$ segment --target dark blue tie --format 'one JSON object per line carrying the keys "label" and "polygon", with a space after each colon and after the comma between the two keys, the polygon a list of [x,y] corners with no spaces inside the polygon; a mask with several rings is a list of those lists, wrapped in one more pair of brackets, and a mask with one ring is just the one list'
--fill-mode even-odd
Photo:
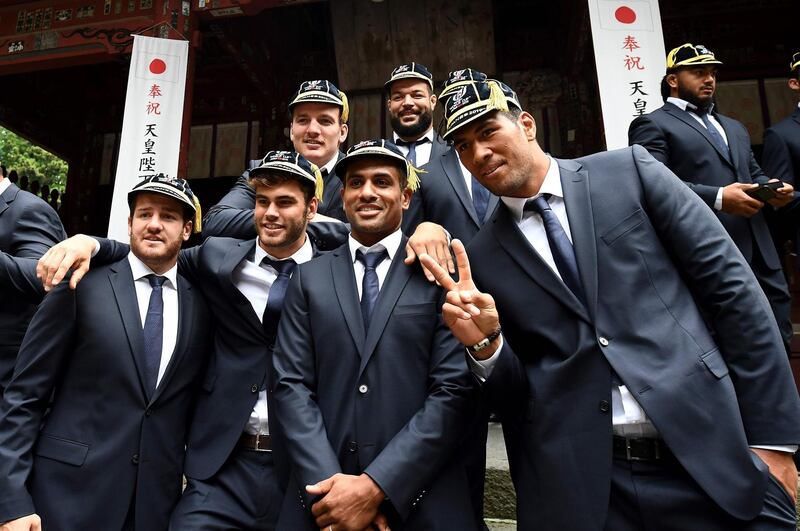
{"label": "dark blue tie", "polygon": [[472,182],[472,199],[479,222],[482,225],[485,218],[490,196],[490,192],[473,176],[471,176]]}
{"label": "dark blue tie", "polygon": [[398,138],[395,145],[404,146],[408,147],[408,152],[405,158],[415,167],[417,166],[416,157],[416,147],[421,144],[431,141],[428,137],[423,137],[414,141],[406,141],[402,139]]}
{"label": "dark blue tie", "polygon": [[143,329],[145,361],[146,392],[150,397],[156,388],[157,379],[160,366],[163,343],[163,306],[162,285],[168,278],[150,273],[147,277],[152,289],[150,296],[148,307]]}
{"label": "dark blue tie", "polygon": [[376,268],[380,263],[388,257],[388,252],[384,249],[378,252],[364,253],[359,249],[356,253],[356,259],[364,265],[364,274],[362,282],[361,309],[364,322],[365,332],[369,329],[370,320],[379,294],[379,283]]}
{"label": "dark blue tie", "polygon": [[269,337],[276,333],[286,292],[291,275],[298,264],[292,259],[280,260],[275,260],[265,257],[261,263],[261,267],[270,266],[278,273],[277,277],[269,289],[268,298],[262,320],[262,324]]}
{"label": "dark blue tie", "polygon": [[562,279],[567,286],[579,300],[585,304],[585,299],[573,246],[568,237],[557,216],[552,210],[548,202],[551,194],[544,194],[536,198],[528,200],[525,204],[524,210],[536,212],[541,216],[555,264]]}
{"label": "dark blue tie", "polygon": [[693,112],[700,117],[708,132],[712,140],[717,147],[725,156],[730,161],[731,159],[730,150],[724,139],[717,129],[710,121],[708,117],[708,109],[704,109],[696,108]]}

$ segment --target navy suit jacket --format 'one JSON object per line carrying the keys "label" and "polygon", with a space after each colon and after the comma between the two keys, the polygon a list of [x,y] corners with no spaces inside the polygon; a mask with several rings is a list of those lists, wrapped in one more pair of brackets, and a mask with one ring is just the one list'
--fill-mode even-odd
{"label": "navy suit jacket", "polygon": [[[21,190],[12,183],[0,196],[0,251],[8,253],[15,257],[38,259],[53,245],[64,239],[66,235],[57,213],[43,200],[28,192]],[[11,291],[0,288],[0,395],[11,376],[18,351],[29,322],[36,309],[37,299],[20,299]]]}
{"label": "navy suit jacket", "polygon": [[[658,109],[633,121],[629,129],[629,143],[642,145],[658,160],[684,181],[713,209],[718,189],[733,183],[766,183],[769,179],[756,162],[752,152],[748,132],[740,122],[719,114],[714,115],[725,131],[732,159],[728,159],[713,142],[706,128],[695,120],[689,113],[668,102]],[[753,260],[754,242],[769,269],[781,270],[781,264],[762,211],[749,218],[714,210],[716,214],[748,262]]]}
{"label": "navy suit jacket", "polygon": [[760,512],[768,479],[766,465],[752,457],[747,445],[796,444],[800,439],[800,404],[780,336],[767,301],[751,271],[717,219],[690,189],[639,146],[558,162],[571,233],[587,304],[582,305],[531,247],[503,204],[467,248],[477,288],[494,296],[506,341],[493,371],[482,389],[503,420],[511,471],[518,498],[519,529],[561,529],[601,530],[604,524],[609,500],[612,464],[611,368],[616,371],[688,473],[719,506],[738,519],[751,519]]}
{"label": "navy suit jacket", "polygon": [[[420,174],[421,186],[413,195],[409,209],[404,213],[402,227],[405,235],[411,235],[422,221],[428,221],[436,223],[444,227],[453,238],[457,238],[466,244],[478,233],[485,219],[489,218],[497,205],[498,197],[491,195],[484,220],[479,220],[460,167],[457,153],[445,144],[443,148],[433,150],[429,162],[421,168],[427,173]],[[435,142],[434,146],[440,145]]]}
{"label": "navy suit jacket", "polygon": [[[271,354],[275,339],[274,333],[265,329],[248,300],[234,284],[233,272],[242,261],[252,257],[255,249],[255,239],[212,238],[205,239],[202,245],[182,250],[178,262],[179,271],[197,285],[213,313],[216,325],[211,358],[199,393],[189,436],[186,458],[185,474],[194,479],[207,480],[219,471],[235,448],[243,432],[271,366]],[[288,467],[282,450],[278,424],[273,426],[272,401],[268,396],[270,431],[273,441],[279,447],[276,452],[276,464],[284,484],[288,474]],[[92,261],[106,261],[127,254],[128,246],[111,240],[101,239],[101,250]]]}
{"label": "navy suit jacket", "polygon": [[764,134],[764,149],[762,158],[764,171],[771,177],[796,185],[796,177],[800,175],[800,106],[791,115],[766,130]]}
{"label": "navy suit jacket", "polygon": [[144,354],[142,327],[130,265],[127,258],[88,273],[74,292],[64,283],[47,295],[33,318],[22,345],[13,377],[5,393],[0,413],[0,522],[36,512],[41,516],[45,530],[121,529],[132,506],[137,530],[167,529],[170,512],[181,495],[184,449],[191,410],[209,350],[211,320],[201,297],[184,278],[178,277],[179,318],[176,347],[166,372],[150,398],[144,388]]}
{"label": "navy suit jacket", "polygon": [[305,492],[304,485],[312,484],[338,473],[369,475],[386,492],[391,507],[385,509],[392,529],[476,529],[463,464],[452,456],[472,412],[473,387],[466,366],[463,350],[443,323],[440,312],[442,290],[426,280],[419,266],[408,267],[396,256],[383,283],[369,329],[365,332],[348,244],[299,267],[292,278],[285,301],[274,355],[272,388],[276,412],[285,433],[293,470],[278,527],[285,530],[317,529],[309,511],[313,501]]}
{"label": "navy suit jacket", "polygon": [[[253,213],[255,202],[255,192],[248,184],[250,168],[241,175],[228,193],[215,205],[208,210],[203,220],[203,236],[221,236],[243,239],[256,238]],[[324,177],[323,197],[318,207],[318,213],[342,221],[346,221],[344,214],[341,195],[342,183],[334,171]],[[337,160],[342,158],[344,154],[340,152]]]}

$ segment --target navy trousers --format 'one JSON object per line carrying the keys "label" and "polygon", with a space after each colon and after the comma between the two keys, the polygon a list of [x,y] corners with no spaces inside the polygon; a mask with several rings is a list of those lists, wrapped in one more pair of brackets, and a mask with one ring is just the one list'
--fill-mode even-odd
{"label": "navy trousers", "polygon": [[171,517],[169,529],[173,531],[200,530],[271,530],[275,529],[283,497],[283,493],[275,469],[272,453],[237,448],[217,474],[204,482],[187,477],[187,486]]}

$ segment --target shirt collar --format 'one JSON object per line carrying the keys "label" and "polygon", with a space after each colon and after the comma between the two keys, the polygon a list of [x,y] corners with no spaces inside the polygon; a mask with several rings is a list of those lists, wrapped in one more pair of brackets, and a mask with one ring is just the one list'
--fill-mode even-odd
{"label": "shirt collar", "polygon": [[339,159],[339,151],[337,151],[330,161],[323,166],[319,168],[321,172],[326,170],[327,174],[332,174],[334,172],[334,168]]}
{"label": "shirt collar", "polygon": [[[666,101],[678,107],[682,110],[687,111],[691,111],[693,112],[697,110],[697,106],[685,100],[679,98],[673,97],[668,97]],[[715,108],[713,102],[709,108],[708,114],[711,114]]]}
{"label": "shirt collar", "polygon": [[310,238],[306,235],[303,245],[294,253],[291,256],[284,259],[275,257],[266,252],[259,244],[257,238],[255,243],[254,264],[259,265],[266,256],[268,259],[275,261],[293,259],[298,265],[309,261],[313,258],[313,249],[311,245]]}
{"label": "shirt collar", "polygon": [[[140,280],[148,275],[156,274],[136,256],[133,252],[129,252],[128,257],[134,281]],[[177,263],[166,272],[160,275],[166,277],[168,281],[165,285],[171,285],[172,289],[177,289]]]}
{"label": "shirt collar", "polygon": [[0,181],[0,194],[4,193],[10,186],[12,184],[10,180],[6,177]]}
{"label": "shirt collar", "polygon": [[[421,138],[427,138],[432,144],[434,139],[434,131],[432,126],[427,132],[416,139],[417,143]],[[399,138],[400,139],[399,135],[393,131],[393,140],[396,145]]]}
{"label": "shirt collar", "polygon": [[353,238],[352,233],[348,238],[348,243],[351,256],[353,262],[356,262],[356,252],[361,249],[363,253],[366,253],[382,249],[386,250],[389,256],[390,261],[393,260],[402,240],[402,231],[398,228],[397,230],[370,247],[365,246]]}
{"label": "shirt collar", "polygon": [[533,199],[544,194],[549,194],[563,199],[563,192],[560,175],[560,170],[556,161],[548,155],[549,162],[549,166],[543,181],[538,192],[534,195],[526,198],[510,197],[502,197],[500,198],[509,209],[518,224],[523,218],[525,204],[529,199]]}

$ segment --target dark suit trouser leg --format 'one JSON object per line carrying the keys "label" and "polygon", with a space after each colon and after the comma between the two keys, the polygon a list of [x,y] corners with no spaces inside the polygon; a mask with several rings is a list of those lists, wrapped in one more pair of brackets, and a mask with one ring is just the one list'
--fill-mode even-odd
{"label": "dark suit trouser leg", "polygon": [[677,461],[673,459],[657,462],[629,462],[624,460],[614,459],[609,510],[605,527],[606,531],[677,531],[692,530],[715,531],[795,531],[796,519],[794,504],[789,496],[771,475],[761,514],[754,521],[746,522],[735,519],[725,512],[702,490]]}
{"label": "dark suit trouser leg", "polygon": [[215,476],[204,481],[187,478],[187,486],[180,501],[171,516],[170,531],[199,530],[274,530],[276,524],[283,496],[275,469],[272,453],[237,448],[225,464]]}
{"label": "dark suit trouser leg", "polygon": [[753,257],[750,265],[756,277],[770,304],[786,348],[787,355],[791,354],[790,345],[793,334],[791,319],[791,298],[782,269],[776,270],[769,269],[765,264],[759,251],[754,250]]}

